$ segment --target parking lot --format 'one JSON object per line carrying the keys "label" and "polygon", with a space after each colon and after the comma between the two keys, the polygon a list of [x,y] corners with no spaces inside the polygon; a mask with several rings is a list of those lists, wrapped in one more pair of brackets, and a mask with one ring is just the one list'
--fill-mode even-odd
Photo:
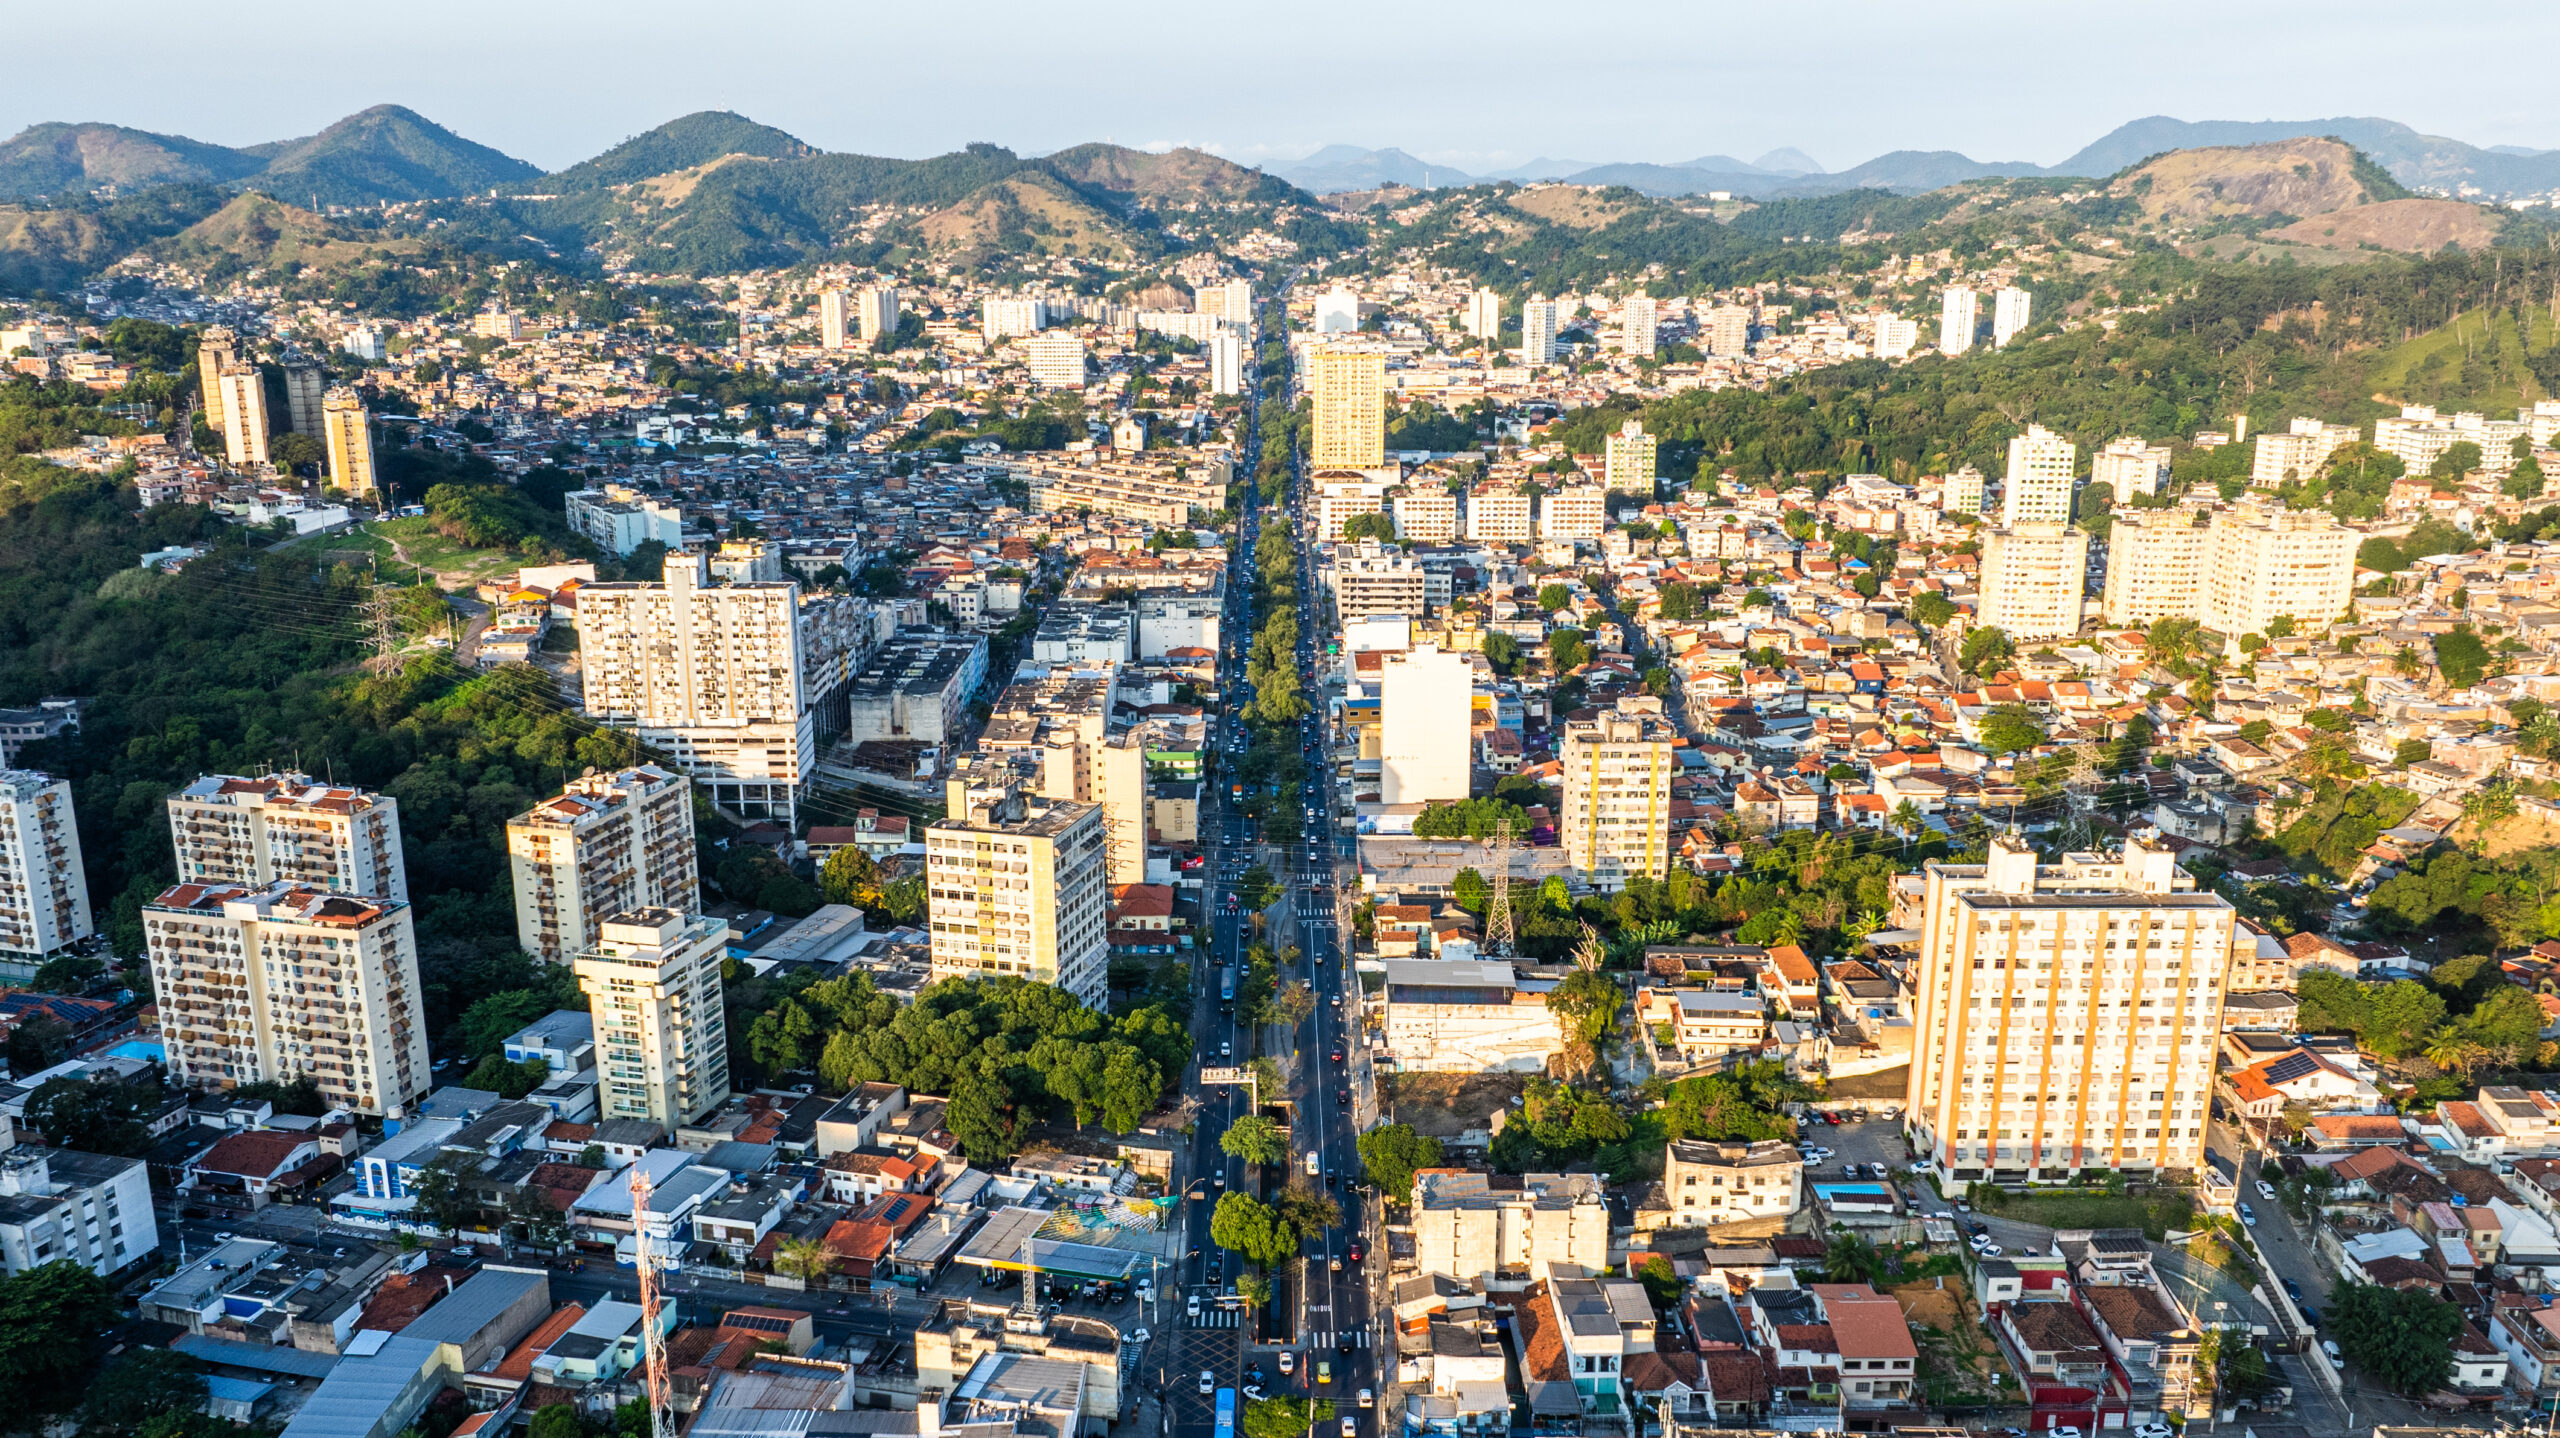
{"label": "parking lot", "polygon": [[1807,1163],[1806,1180],[1837,1180],[1843,1178],[1845,1165],[1858,1164],[1861,1176],[1873,1177],[1870,1165],[1881,1164],[1899,1171],[1908,1161],[1908,1149],[1898,1120],[1872,1116],[1862,1119],[1844,1113],[1837,1127],[1815,1118],[1802,1125],[1798,1144],[1831,1150],[1831,1156],[1819,1164]]}

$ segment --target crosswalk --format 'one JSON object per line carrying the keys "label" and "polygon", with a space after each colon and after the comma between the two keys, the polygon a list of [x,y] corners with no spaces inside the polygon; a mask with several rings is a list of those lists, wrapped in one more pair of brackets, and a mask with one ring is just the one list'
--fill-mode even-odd
{"label": "crosswalk", "polygon": [[[1316,1329],[1308,1332],[1304,1341],[1311,1347],[1317,1349],[1332,1349],[1336,1347],[1339,1334],[1336,1330]],[[1368,1349],[1371,1345],[1371,1334],[1367,1328],[1348,1331],[1354,1349]]]}
{"label": "crosswalk", "polygon": [[1235,1329],[1241,1325],[1241,1314],[1238,1309],[1210,1307],[1204,1309],[1198,1318],[1191,1321],[1193,1326],[1201,1328],[1222,1329]]}

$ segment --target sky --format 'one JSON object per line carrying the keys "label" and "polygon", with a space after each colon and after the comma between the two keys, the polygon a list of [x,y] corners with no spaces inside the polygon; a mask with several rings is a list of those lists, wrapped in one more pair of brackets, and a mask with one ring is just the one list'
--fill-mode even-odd
{"label": "sky", "polygon": [[236,146],[301,136],[372,103],[401,103],[467,137],[555,170],[695,109],[731,109],[826,149],[918,158],[984,139],[1029,155],[1095,139],[1149,148],[1191,144],[1245,163],[1282,165],[1329,143],[1399,148],[1436,163],[1492,171],[1538,158],[1666,162],[1795,146],[1835,171],[1893,149],[1957,150],[1979,159],[2055,163],[2125,120],[2161,113],[2191,120],[2380,116],[2474,144],[2560,148],[2560,117],[2527,61],[2560,45],[2560,4],[2473,0],[2439,9],[2365,0],[2138,0],[2133,4],[1804,0],[1781,4],[1686,0],[1378,5],[1371,0],[1209,5],[953,0],[927,5],[804,0],[442,0],[396,7],[247,0],[224,6],[132,0],[113,6],[5,0],[0,13],[18,62],[0,89],[0,135],[46,120],[106,121]]}

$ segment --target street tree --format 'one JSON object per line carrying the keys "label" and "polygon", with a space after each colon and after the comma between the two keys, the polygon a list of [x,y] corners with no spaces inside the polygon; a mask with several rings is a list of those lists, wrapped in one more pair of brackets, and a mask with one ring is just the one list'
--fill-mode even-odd
{"label": "street tree", "polygon": [[1418,1133],[1410,1124],[1396,1123],[1383,1125],[1359,1136],[1356,1146],[1369,1180],[1384,1197],[1399,1203],[1409,1202],[1415,1172],[1439,1165],[1443,1149],[1438,1139]]}
{"label": "street tree", "polygon": [[1273,1122],[1257,1114],[1236,1119],[1220,1137],[1220,1147],[1227,1154],[1260,1167],[1272,1167],[1285,1163],[1288,1157],[1287,1142]]}
{"label": "street tree", "polygon": [[2350,1281],[2332,1289],[2328,1309],[2328,1330],[2346,1360],[2377,1381],[2406,1396],[2420,1396],[2442,1388],[2454,1372],[2453,1346],[2465,1323],[2461,1308],[2429,1293]]}

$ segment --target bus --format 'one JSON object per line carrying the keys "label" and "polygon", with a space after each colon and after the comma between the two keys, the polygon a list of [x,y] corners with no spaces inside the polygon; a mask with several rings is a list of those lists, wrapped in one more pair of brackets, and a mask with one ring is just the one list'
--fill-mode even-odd
{"label": "bus", "polygon": [[1223,1007],[1232,1008],[1236,994],[1236,970],[1233,963],[1220,967],[1220,1000]]}
{"label": "bus", "polygon": [[1237,1438],[1237,1395],[1235,1389],[1222,1387],[1216,1391],[1215,1438]]}

